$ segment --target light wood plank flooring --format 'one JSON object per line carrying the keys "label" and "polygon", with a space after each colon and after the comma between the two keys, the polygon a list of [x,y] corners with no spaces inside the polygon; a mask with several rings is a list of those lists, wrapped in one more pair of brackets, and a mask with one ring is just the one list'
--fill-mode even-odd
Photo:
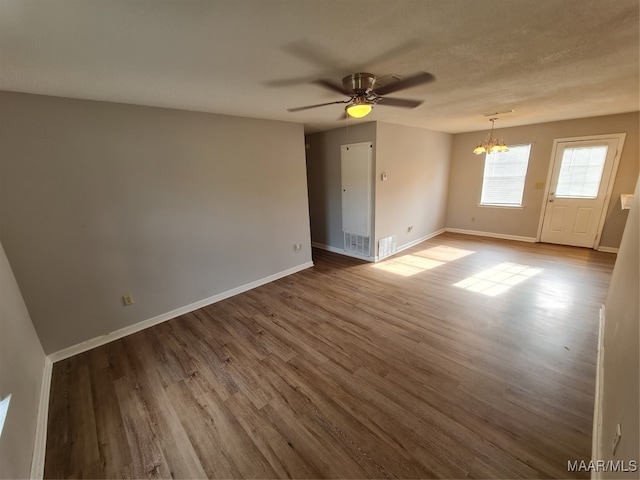
{"label": "light wood plank flooring", "polygon": [[45,474],[49,478],[288,478],[507,478],[570,477],[566,461],[590,459],[598,310],[604,300],[615,256],[584,249],[443,234],[375,265],[322,251],[314,252],[315,267],[156,326],[54,365],[50,406]]}

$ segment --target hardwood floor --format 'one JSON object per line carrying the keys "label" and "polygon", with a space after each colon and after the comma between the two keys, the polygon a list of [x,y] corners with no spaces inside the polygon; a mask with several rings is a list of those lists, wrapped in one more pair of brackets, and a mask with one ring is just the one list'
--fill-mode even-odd
{"label": "hardwood floor", "polygon": [[314,267],[55,364],[53,371],[45,471],[46,478],[241,478],[510,478],[567,477],[585,474],[567,472],[567,461],[590,459],[598,310],[605,297],[615,255],[584,249],[443,234],[375,265],[323,251],[314,252]]}

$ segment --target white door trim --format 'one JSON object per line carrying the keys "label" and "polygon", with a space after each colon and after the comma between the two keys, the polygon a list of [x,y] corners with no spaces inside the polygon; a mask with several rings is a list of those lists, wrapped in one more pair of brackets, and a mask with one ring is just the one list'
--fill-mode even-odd
{"label": "white door trim", "polygon": [[618,139],[618,143],[611,174],[607,187],[603,206],[598,225],[596,241],[593,247],[596,251],[599,247],[605,218],[608,211],[612,193],[624,144],[626,133],[618,133],[575,137],[571,137],[554,139],[550,161],[547,176],[540,214],[539,223],[536,237],[536,241],[540,242],[542,234],[543,222],[548,204],[549,191],[553,173],[554,163],[556,156],[559,143],[581,142],[596,140]]}

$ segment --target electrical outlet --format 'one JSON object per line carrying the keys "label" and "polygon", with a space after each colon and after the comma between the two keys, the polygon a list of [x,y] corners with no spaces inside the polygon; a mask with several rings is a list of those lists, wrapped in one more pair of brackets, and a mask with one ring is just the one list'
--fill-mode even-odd
{"label": "electrical outlet", "polygon": [[294,249],[295,253],[300,253],[301,249],[302,249],[302,245],[300,244],[294,244]]}
{"label": "electrical outlet", "polygon": [[134,302],[134,300],[132,294],[125,294],[122,298],[122,299],[124,306],[129,306],[133,304]]}
{"label": "electrical outlet", "polygon": [[414,228],[413,225],[409,225],[407,229],[407,232],[412,232],[413,228]]}
{"label": "electrical outlet", "polygon": [[475,217],[471,217],[471,222],[475,222]]}

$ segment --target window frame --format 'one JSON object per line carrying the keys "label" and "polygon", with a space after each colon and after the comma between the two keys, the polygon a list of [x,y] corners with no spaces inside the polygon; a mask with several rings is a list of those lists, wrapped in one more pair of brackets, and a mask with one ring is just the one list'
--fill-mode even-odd
{"label": "window frame", "polygon": [[524,174],[522,177],[522,190],[519,204],[511,203],[495,203],[483,202],[483,194],[485,190],[485,184],[487,164],[490,155],[505,155],[505,153],[486,153],[484,157],[484,162],[481,179],[480,198],[477,205],[478,207],[489,208],[518,209],[525,209],[524,200],[524,190],[525,190],[529,164],[531,157],[531,151],[533,144],[532,142],[528,143],[523,143],[507,145],[510,150],[514,148],[527,146],[529,147]]}

